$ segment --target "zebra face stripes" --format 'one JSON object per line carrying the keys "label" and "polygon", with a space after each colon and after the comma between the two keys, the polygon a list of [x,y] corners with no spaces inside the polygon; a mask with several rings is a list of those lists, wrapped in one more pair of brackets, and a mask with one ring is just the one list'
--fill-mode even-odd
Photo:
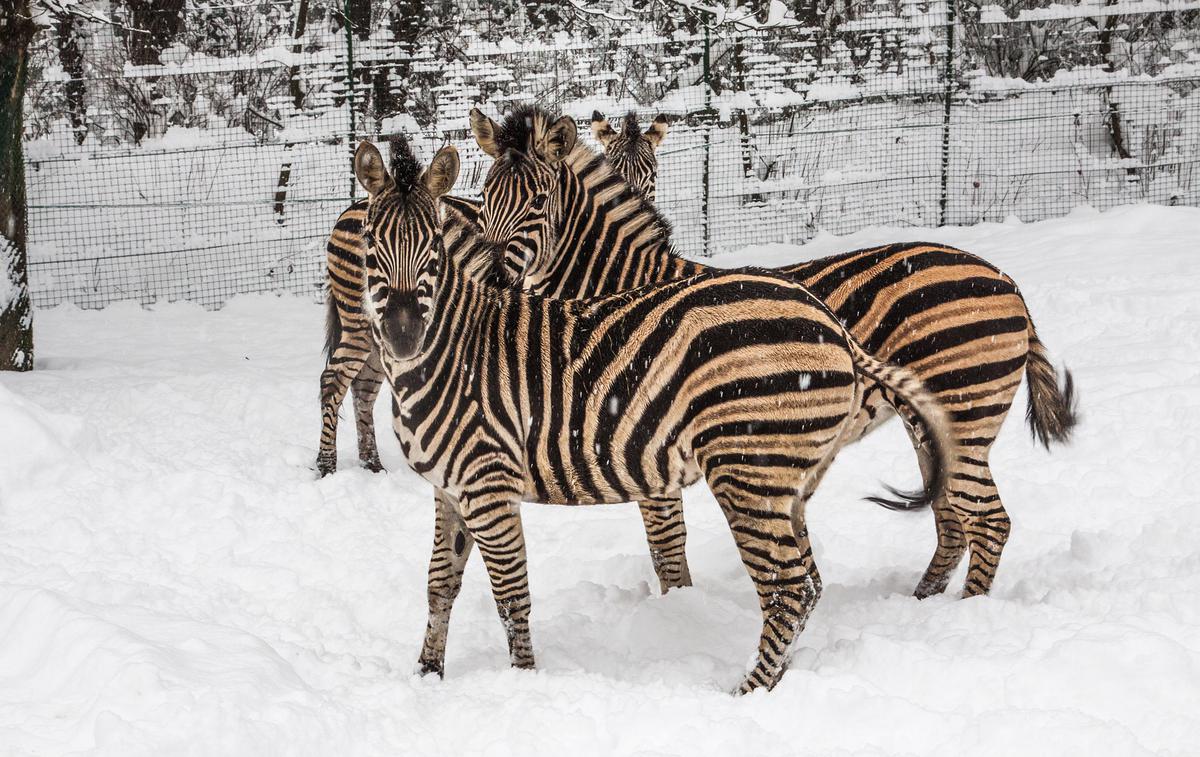
{"label": "zebra face stripes", "polygon": [[[450,188],[458,174],[459,162],[456,149],[448,145],[436,155],[428,171],[421,176],[410,170],[417,163],[410,152],[394,155],[394,165],[408,170],[407,174],[389,175],[377,147],[363,141],[356,151],[354,161],[356,175],[371,197],[363,232],[365,247],[364,269],[367,273],[363,298],[378,344],[393,359],[407,359],[419,349],[430,314],[437,261],[435,252],[440,242],[434,198]],[[393,150],[409,151],[408,143],[400,142]]]}
{"label": "zebra face stripes", "polygon": [[[901,399],[929,440],[930,492],[945,485],[944,469],[957,454],[941,408],[909,373],[880,364],[858,346],[827,308],[802,287],[756,270],[711,273],[595,300],[561,301],[526,295],[470,279],[463,268],[474,258],[458,238],[421,243],[438,263],[426,333],[417,352],[403,359],[384,348],[381,361],[393,393],[393,426],[410,466],[436,487],[437,519],[429,576],[429,621],[420,659],[421,670],[442,672],[449,615],[471,550],[477,546],[486,566],[514,667],[533,667],[534,658],[529,629],[530,597],[519,501],[591,504],[678,497],[679,489],[703,477],[726,515],[739,551],[759,595],[762,622],[757,658],[739,691],[774,686],[783,672],[791,645],[817,601],[821,589],[805,528],[804,506],[849,432],[868,376]],[[407,228],[404,216],[423,226],[434,219],[432,191],[421,185],[410,189],[404,202],[390,200],[397,187],[384,182],[370,200],[368,214],[374,229]],[[383,260],[418,261],[419,255],[396,255],[387,249],[397,238],[377,233],[364,273],[374,287],[406,279],[380,267]],[[382,332],[383,311],[372,310],[372,327]],[[436,236],[436,222],[420,238]]]}
{"label": "zebra face stripes", "polygon": [[[648,201],[633,191],[604,160],[576,142],[575,123],[566,117],[553,121],[537,107],[527,106],[514,111],[499,125],[475,109],[470,120],[477,140],[484,151],[497,156],[484,187],[484,208],[495,208],[481,217],[484,235],[510,250],[520,249],[520,255],[506,254],[503,263],[507,277],[532,292],[558,297],[579,297],[594,293],[610,293],[630,288],[629,281],[636,278],[650,281],[677,278],[699,272],[702,267],[670,255],[651,262],[655,270],[640,270],[623,264],[623,255],[606,256],[599,252],[626,247],[669,248],[669,226]],[[539,194],[547,194],[548,213],[527,218],[529,226],[512,217],[530,206]],[[581,172],[574,164],[580,155],[591,156],[596,162]],[[587,247],[586,255],[564,254],[564,248]],[[494,216],[509,219],[504,228],[489,226]],[[552,128],[561,133],[556,142],[550,145],[545,135]],[[535,172],[539,179],[535,184],[526,179]],[[585,214],[579,210],[595,208],[596,212]],[[513,230],[518,228],[527,229],[522,235]]]}
{"label": "zebra face stripes", "polygon": [[[485,240],[503,245],[503,268],[513,282],[522,272],[536,266],[535,252],[556,246],[556,240],[549,235],[556,225],[552,220],[560,210],[560,199],[554,193],[558,178],[555,162],[571,152],[576,146],[577,134],[574,122],[567,116],[552,122],[544,120],[538,122],[535,129],[524,132],[542,155],[552,156],[550,162],[529,160],[525,151],[501,146],[513,143],[513,136],[477,109],[471,109],[470,122],[479,146],[496,161],[485,179],[484,185],[492,184],[492,190],[484,195],[493,198],[483,203],[480,220]],[[503,189],[497,188],[495,176],[503,175]]]}
{"label": "zebra face stripes", "polygon": [[621,131],[613,130],[606,117],[598,111],[593,111],[591,129],[594,137],[604,150],[606,156],[615,171],[624,177],[628,183],[650,201],[654,203],[657,169],[658,165],[656,151],[666,137],[668,129],[666,117],[659,114],[645,132],[641,132],[635,112],[627,113]]}

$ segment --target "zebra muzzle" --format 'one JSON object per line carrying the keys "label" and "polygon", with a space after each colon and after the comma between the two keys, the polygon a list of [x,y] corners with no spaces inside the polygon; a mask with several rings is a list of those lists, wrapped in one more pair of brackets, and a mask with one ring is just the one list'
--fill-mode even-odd
{"label": "zebra muzzle", "polygon": [[392,294],[382,314],[381,325],[382,336],[387,343],[390,351],[398,358],[410,357],[419,350],[424,333],[425,326],[415,297],[398,297]]}

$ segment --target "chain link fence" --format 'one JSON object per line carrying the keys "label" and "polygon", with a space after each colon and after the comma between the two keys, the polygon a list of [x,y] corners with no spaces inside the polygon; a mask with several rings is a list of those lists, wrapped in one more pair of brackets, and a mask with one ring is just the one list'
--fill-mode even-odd
{"label": "chain link fence", "polygon": [[427,158],[446,141],[458,145],[464,164],[455,193],[476,197],[488,163],[467,133],[467,112],[477,104],[496,118],[514,102],[534,101],[577,118],[585,136],[593,109],[615,119],[634,111],[644,127],[660,112],[672,121],[659,155],[658,204],[674,224],[676,247],[696,257],[760,242],[804,242],[820,230],[842,234],[869,226],[927,226],[1055,217],[1085,203],[1098,208],[1133,202],[1200,205],[1200,0],[1175,0],[1169,5],[1124,1],[1014,8],[905,0],[843,7],[839,17],[808,3],[770,3],[757,16],[651,1],[624,6],[482,3],[258,2],[171,0],[155,4],[113,3],[113,15],[91,21],[50,17],[36,47],[26,104],[30,279],[34,304],[100,307],[117,300],[189,300],[216,307],[235,294],[261,292],[322,293],[325,238],[336,216],[356,194],[349,160],[356,140],[405,132]]}

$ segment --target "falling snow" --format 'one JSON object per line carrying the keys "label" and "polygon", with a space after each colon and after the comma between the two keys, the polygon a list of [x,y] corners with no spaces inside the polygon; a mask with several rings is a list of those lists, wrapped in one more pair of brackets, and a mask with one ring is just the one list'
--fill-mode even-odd
{"label": "falling snow", "polygon": [[658,596],[640,517],[633,506],[583,508],[524,507],[538,672],[509,670],[505,637],[478,557],[471,559],[450,625],[445,680],[412,675],[426,625],[426,578],[433,526],[431,489],[405,466],[389,429],[390,402],[375,408],[386,475],[356,469],[353,423],[343,420],[338,474],[318,480],[309,467],[316,451],[323,309],[299,298],[241,297],[215,313],[184,303],[147,310],[123,303],[95,313],[65,307],[37,312],[39,371],[0,378],[0,752],[15,754],[547,754],[556,755],[689,754],[1185,755],[1200,742],[1200,603],[1200,506],[1190,474],[1200,456],[1200,270],[1194,260],[1200,210],[1137,206],[1034,224],[994,224],[965,229],[887,229],[819,239],[804,248],[765,245],[714,262],[776,265],[866,244],[928,238],[981,253],[1017,279],[1055,363],[1074,369],[1084,422],[1073,445],[1047,453],[1028,438],[1022,390],[991,457],[1014,531],[990,598],[910,598],[936,541],[929,513],[895,514],[861,501],[883,481],[904,487],[918,481],[913,451],[895,422],[841,453],[808,507],[808,524],[825,588],[776,691],[736,699],[724,693],[742,677],[758,628],[758,603],[718,506],[703,487],[684,492],[693,587]]}

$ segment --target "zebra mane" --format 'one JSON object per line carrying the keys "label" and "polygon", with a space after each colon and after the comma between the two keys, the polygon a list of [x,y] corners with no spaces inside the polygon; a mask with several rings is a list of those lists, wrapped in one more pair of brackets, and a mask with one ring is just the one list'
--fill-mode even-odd
{"label": "zebra mane", "polygon": [[668,255],[673,258],[682,257],[675,251],[672,240],[673,229],[669,220],[661,213],[657,207],[625,180],[623,176],[613,167],[604,154],[596,152],[580,141],[565,162],[569,169],[578,176],[588,176],[588,183],[595,182],[615,185],[619,182],[622,188],[610,201],[614,204],[622,203],[628,201],[636,203],[640,213],[650,216],[651,225],[654,229],[653,238],[666,246]]}
{"label": "zebra mane", "polygon": [[637,137],[640,136],[640,126],[635,112],[631,111],[625,117],[623,127],[623,134],[631,143],[636,141]]}
{"label": "zebra mane", "polygon": [[402,133],[387,137],[390,149],[390,173],[398,191],[404,194],[409,193],[417,184],[423,172],[423,167],[415,155],[406,137]]}
{"label": "zebra mane", "polygon": [[511,150],[528,155],[532,148],[536,130],[539,123],[544,127],[554,122],[555,118],[550,112],[536,104],[529,103],[516,106],[506,114],[495,137],[496,144],[503,153]]}
{"label": "zebra mane", "polygon": [[[566,162],[572,171],[581,176],[589,176],[588,181],[620,182],[625,189],[613,200],[617,202],[628,200],[638,203],[639,212],[651,215],[656,240],[666,245],[672,257],[679,257],[671,245],[672,228],[670,223],[651,202],[629,184],[611,165],[603,154],[594,151],[579,140]],[[499,149],[509,161],[514,161],[531,152],[535,135],[557,119],[556,115],[536,104],[528,103],[515,106],[503,119],[494,138]],[[626,118],[626,130],[632,120],[634,132],[639,131],[635,113],[630,113]],[[601,173],[584,170],[587,166]]]}

